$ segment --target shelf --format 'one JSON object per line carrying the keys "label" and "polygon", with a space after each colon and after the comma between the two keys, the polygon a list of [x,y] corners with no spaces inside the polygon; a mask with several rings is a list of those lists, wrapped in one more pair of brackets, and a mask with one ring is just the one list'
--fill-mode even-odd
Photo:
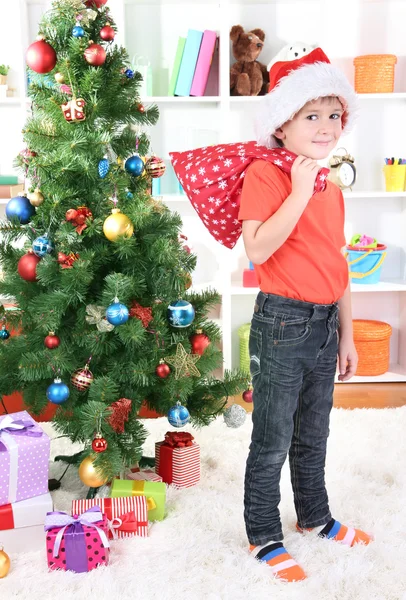
{"label": "shelf", "polygon": [[221,99],[219,96],[202,96],[198,97],[186,96],[152,96],[142,98],[142,102],[146,104],[158,103],[159,104],[186,104],[215,103],[219,103]]}
{"label": "shelf", "polygon": [[189,201],[186,195],[187,194],[164,194],[162,195],[157,195],[153,196],[154,198],[159,199],[165,204],[177,202],[184,202]]}
{"label": "shelf", "polygon": [[17,97],[8,97],[6,98],[0,98],[0,105],[17,105],[21,104],[21,99]]}
{"label": "shelf", "polygon": [[406,382],[406,370],[399,365],[395,364],[390,366],[389,371],[382,375],[376,376],[355,376],[346,382],[342,382],[338,381],[338,375],[336,375],[335,381],[340,384],[353,383],[377,383],[400,382]]}
{"label": "shelf", "polygon": [[406,191],[400,192],[373,191],[343,191],[344,198],[349,198],[347,199],[356,198],[376,198],[380,199],[402,197],[406,197]]}
{"label": "shelf", "polygon": [[[396,292],[406,292],[406,282],[402,280],[394,280],[390,281],[383,281],[376,284],[357,284],[351,283],[351,291],[354,293],[373,293]],[[231,295],[249,295],[256,296],[260,290],[257,288],[247,288],[240,286],[232,286],[231,291]]]}
{"label": "shelf", "polygon": [[[361,101],[366,100],[387,100],[391,101],[400,100],[406,100],[406,92],[395,92],[393,93],[379,93],[357,94],[357,96]],[[247,103],[253,103],[258,102],[265,96],[230,96],[230,103],[234,104]]]}

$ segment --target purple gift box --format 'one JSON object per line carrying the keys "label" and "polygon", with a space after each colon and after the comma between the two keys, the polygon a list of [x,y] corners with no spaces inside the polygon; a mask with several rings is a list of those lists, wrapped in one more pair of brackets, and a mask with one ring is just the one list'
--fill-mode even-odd
{"label": "purple gift box", "polygon": [[50,439],[26,411],[0,416],[0,506],[7,504],[21,501],[26,499],[48,493],[48,475],[50,448]]}

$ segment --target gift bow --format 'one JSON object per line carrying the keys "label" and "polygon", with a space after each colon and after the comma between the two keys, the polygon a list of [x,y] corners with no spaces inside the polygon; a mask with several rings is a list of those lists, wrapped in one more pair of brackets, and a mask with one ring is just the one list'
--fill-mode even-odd
{"label": "gift bow", "polygon": [[105,307],[92,304],[86,305],[86,319],[87,323],[92,324],[96,324],[97,330],[101,332],[109,332],[114,329],[114,325],[110,324],[105,317],[106,309]]}
{"label": "gift bow", "polygon": [[[292,165],[297,155],[283,148],[269,148],[259,145],[254,141],[240,143],[219,144],[190,151],[169,153],[175,173],[187,196],[204,224],[212,236],[220,243],[229,248],[233,248],[242,232],[242,225],[238,218],[241,192],[247,168],[255,160],[260,159],[272,163],[286,173],[290,175]],[[314,193],[324,191],[329,168],[320,168],[316,177],[314,188]]]}
{"label": "gift bow", "polygon": [[[11,415],[6,415],[0,423],[0,438],[4,433],[4,439],[9,434],[20,436],[35,437],[41,437],[43,433],[42,431],[32,431],[31,428],[35,427],[36,424],[31,421],[19,419],[14,421]],[[0,439],[0,451],[7,451],[6,445]]]}
{"label": "gift bow", "polygon": [[148,521],[139,521],[135,514],[133,510],[129,512],[114,518],[109,522],[109,527],[113,535],[113,539],[117,539],[117,531],[128,533],[132,533],[136,534],[139,527],[148,526]]}
{"label": "gift bow", "polygon": [[67,529],[69,533],[83,533],[83,526],[91,527],[96,529],[105,548],[109,548],[109,543],[105,532],[95,523],[103,521],[103,516],[98,506],[94,506],[79,516],[75,515],[72,517],[66,513],[58,511],[48,512],[45,519],[45,523],[44,527],[45,531],[55,528],[61,528],[56,537],[54,546],[53,555],[55,558],[59,556],[60,547],[64,534]]}
{"label": "gift bow", "polygon": [[193,437],[190,433],[186,432],[178,432],[170,431],[165,434],[165,439],[164,444],[173,448],[180,448],[193,445]]}

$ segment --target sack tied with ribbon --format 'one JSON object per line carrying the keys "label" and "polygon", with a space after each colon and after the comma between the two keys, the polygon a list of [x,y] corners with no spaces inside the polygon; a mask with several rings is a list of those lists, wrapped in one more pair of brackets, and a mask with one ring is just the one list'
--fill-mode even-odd
{"label": "sack tied with ribbon", "polygon": [[[255,160],[261,159],[271,162],[283,171],[290,175],[292,165],[297,155],[283,148],[276,148],[270,149],[259,145],[254,141],[239,143],[220,144],[182,152],[173,152],[169,153],[175,173],[187,196],[205,226],[216,241],[230,249],[234,247],[242,232],[242,225],[238,218],[241,192],[247,168]],[[315,183],[314,193],[324,191],[329,170],[324,167],[319,170]]]}

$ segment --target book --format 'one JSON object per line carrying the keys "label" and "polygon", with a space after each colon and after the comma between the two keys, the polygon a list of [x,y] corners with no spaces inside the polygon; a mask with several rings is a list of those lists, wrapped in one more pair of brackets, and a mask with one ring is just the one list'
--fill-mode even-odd
{"label": "book", "polygon": [[0,175],[0,185],[14,185],[18,184],[18,177],[13,175]]}
{"label": "book", "polygon": [[175,93],[175,89],[178,77],[180,67],[185,46],[186,38],[182,37],[179,37],[178,42],[175,58],[168,90],[168,96],[173,96]]}
{"label": "book", "polygon": [[205,92],[211,64],[212,63],[217,37],[216,31],[204,30],[202,40],[196,66],[190,93],[191,96],[203,96]]}
{"label": "book", "polygon": [[175,90],[175,95],[180,96],[189,96],[192,84],[197,61],[203,36],[203,32],[191,29],[189,29],[185,45]]}
{"label": "book", "polygon": [[21,195],[24,190],[24,184],[12,185],[0,184],[0,199],[10,199],[18,195]]}

